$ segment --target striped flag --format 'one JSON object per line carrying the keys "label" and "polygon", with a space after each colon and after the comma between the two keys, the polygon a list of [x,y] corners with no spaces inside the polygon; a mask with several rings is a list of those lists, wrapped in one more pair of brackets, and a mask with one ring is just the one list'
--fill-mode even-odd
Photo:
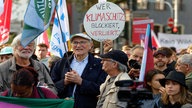
{"label": "striped flag", "polygon": [[[54,26],[53,24],[52,34],[50,42],[50,50],[51,54],[58,56],[62,58],[67,49],[67,44],[66,42],[70,39],[69,24],[67,8],[66,1],[64,0],[59,0],[58,3],[57,8],[57,12],[55,13]],[[58,17],[57,15],[58,12]]]}
{"label": "striped flag", "polygon": [[[158,40],[156,35],[153,30],[151,30],[152,42],[152,46],[156,48],[162,47],[161,46]],[[144,47],[145,35],[143,36],[142,34],[140,37],[140,42],[141,46],[143,46]]]}
{"label": "striped flag", "polygon": [[[6,41],[7,43],[9,39],[10,27],[11,14],[12,10],[12,0],[5,0],[4,5],[3,13],[0,15],[0,45],[2,45],[6,43]],[[4,0],[1,0],[1,3],[4,3],[2,1]],[[2,5],[4,4],[0,4]]]}
{"label": "striped flag", "polygon": [[146,72],[147,72],[152,69],[153,69],[154,65],[153,56],[152,46],[151,31],[151,26],[149,23],[147,26],[145,40],[144,48],[144,52],[142,62],[141,68],[140,72],[139,81],[144,81],[144,79]]}
{"label": "striped flag", "polygon": [[153,30],[151,30],[152,38],[152,46],[157,48],[161,47],[161,46],[158,40],[156,35]]}
{"label": "striped flag", "polygon": [[21,43],[24,47],[26,46],[37,37],[48,28],[52,17],[52,15],[54,11],[55,5],[55,1],[53,0],[30,0],[28,7],[25,14],[24,21],[24,28],[22,34]]}
{"label": "striped flag", "polygon": [[74,102],[74,100],[68,99],[70,100],[62,99],[46,99],[30,98],[24,98],[10,97],[6,97],[0,96],[0,108],[73,108]]}

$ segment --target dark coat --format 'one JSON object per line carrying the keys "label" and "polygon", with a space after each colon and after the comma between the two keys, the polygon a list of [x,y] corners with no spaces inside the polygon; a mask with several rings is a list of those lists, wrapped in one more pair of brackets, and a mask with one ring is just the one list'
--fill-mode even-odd
{"label": "dark coat", "polygon": [[[100,93],[99,91],[100,85],[104,82],[107,75],[102,69],[102,64],[100,63],[101,61],[100,59],[96,58],[91,54],[89,52],[88,62],[81,76],[83,80],[81,85],[76,87],[75,96],[74,95],[75,102],[74,107],[77,108],[95,108],[97,103],[97,97]],[[74,84],[69,84],[71,85],[64,86],[64,79],[66,72],[68,72],[70,69],[69,63],[67,62],[66,57],[65,57],[56,63],[52,70],[51,75],[53,81],[58,91],[58,96],[61,98],[71,97],[73,92]],[[69,57],[69,62],[71,63],[73,59],[73,55]]]}
{"label": "dark coat", "polygon": [[166,105],[163,104],[162,100],[159,100],[155,105],[155,107],[153,108],[181,108],[182,105],[179,103],[172,104],[170,103]]}

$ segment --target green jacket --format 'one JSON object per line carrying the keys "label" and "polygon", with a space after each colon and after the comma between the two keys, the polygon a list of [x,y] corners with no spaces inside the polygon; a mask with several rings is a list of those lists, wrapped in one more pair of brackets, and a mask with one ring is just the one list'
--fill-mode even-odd
{"label": "green jacket", "polygon": [[192,72],[190,73],[187,75],[186,76],[185,80],[186,78],[186,84],[188,88],[189,91],[192,92]]}

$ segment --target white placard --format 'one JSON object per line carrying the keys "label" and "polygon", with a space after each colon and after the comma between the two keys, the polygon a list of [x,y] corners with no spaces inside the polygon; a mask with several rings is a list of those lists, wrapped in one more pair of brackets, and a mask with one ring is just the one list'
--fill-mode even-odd
{"label": "white placard", "polygon": [[122,9],[117,5],[113,3],[109,2],[102,2],[96,4],[89,9],[85,15],[84,20],[84,26],[85,30],[90,37],[95,40],[101,42],[104,40],[109,39],[113,40],[117,38],[120,34],[124,28],[125,24],[125,15]]}
{"label": "white placard", "polygon": [[180,50],[186,48],[190,45],[192,44],[192,34],[182,34],[180,35],[176,34],[172,34],[158,33],[158,39],[161,46],[170,47],[174,47],[178,50]]}

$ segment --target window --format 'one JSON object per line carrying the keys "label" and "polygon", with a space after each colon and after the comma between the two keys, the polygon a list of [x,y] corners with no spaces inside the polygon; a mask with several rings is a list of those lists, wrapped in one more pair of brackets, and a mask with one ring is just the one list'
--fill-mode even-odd
{"label": "window", "polygon": [[137,0],[137,9],[147,9],[148,7],[148,0]]}
{"label": "window", "polygon": [[154,24],[154,31],[157,37],[158,35],[159,34],[157,33],[162,32],[162,28],[163,28],[161,24]]}
{"label": "window", "polygon": [[[182,0],[177,0],[178,2],[178,10],[182,10]],[[176,0],[172,0],[172,5],[174,9],[175,1]]]}
{"label": "window", "polygon": [[155,5],[155,9],[160,10],[164,10],[165,9],[164,0],[156,0]]}

